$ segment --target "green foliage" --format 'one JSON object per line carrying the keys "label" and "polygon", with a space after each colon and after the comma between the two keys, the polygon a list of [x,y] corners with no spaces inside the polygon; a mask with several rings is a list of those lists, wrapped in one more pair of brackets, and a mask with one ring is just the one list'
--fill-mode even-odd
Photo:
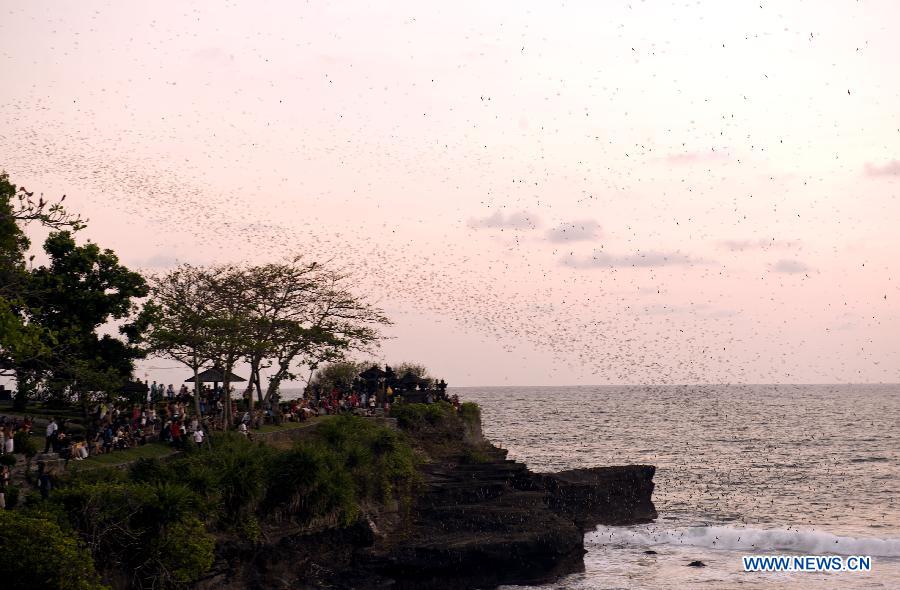
{"label": "green foliage", "polygon": [[352,385],[359,374],[369,367],[372,363],[365,363],[348,360],[344,360],[328,363],[318,368],[310,381],[310,386],[318,385],[322,391],[328,392],[335,388],[347,390],[345,389]]}
{"label": "green foliage", "polygon": [[[84,228],[83,220],[67,213],[61,204],[32,198],[32,194],[11,184],[6,173],[0,175],[0,365],[18,380],[16,408],[23,409],[28,395],[44,391],[57,399],[80,399],[89,392],[100,391],[113,393],[132,375],[134,361],[141,353],[129,343],[107,334],[100,336],[96,330],[111,321],[123,322],[122,334],[133,334],[132,325],[127,323],[135,300],[148,294],[142,276],[123,267],[114,253],[89,242],[78,246],[71,232]],[[25,268],[24,259],[30,245],[23,229],[28,222],[36,222],[53,230],[43,244],[50,264],[31,269]]]}
{"label": "green foliage", "polygon": [[37,454],[40,450],[39,443],[35,437],[24,431],[17,431],[14,436],[14,452],[23,454],[29,459]]}
{"label": "green foliage", "polygon": [[410,362],[403,362],[399,364],[391,366],[394,372],[400,379],[407,373],[411,373],[418,378],[421,379],[431,380],[427,369],[428,368],[421,364]]}
{"label": "green foliage", "polygon": [[18,486],[10,485],[6,488],[5,495],[6,508],[9,509],[15,508],[18,504],[20,496],[20,489]]}
{"label": "green foliage", "polygon": [[160,562],[164,564],[173,582],[180,583],[188,583],[197,579],[209,570],[214,560],[215,541],[206,531],[204,524],[196,518],[187,517],[167,527],[156,543],[156,549],[158,553]]}
{"label": "green foliage", "polygon": [[461,462],[468,464],[479,464],[488,463],[492,461],[491,457],[481,449],[468,447],[463,450],[461,458]]}
{"label": "green foliage", "polygon": [[93,469],[69,475],[58,484],[47,502],[32,497],[25,508],[28,516],[77,535],[92,553],[95,563],[133,573],[132,586],[139,588],[180,588],[203,576],[213,564],[215,544],[211,531],[226,532],[253,543],[261,537],[265,521],[287,521],[299,524],[351,525],[367,507],[408,498],[416,481],[416,457],[404,434],[359,417],[333,417],[322,421],[309,437],[288,450],[277,450],[230,432],[213,436],[211,448],[184,453],[167,460],[141,458],[128,469]]}
{"label": "green foliage", "polygon": [[38,588],[65,590],[100,590],[106,587],[100,583],[89,554],[78,542],[74,536],[67,534],[52,520],[32,517],[12,511],[0,511],[0,571],[3,577],[3,588],[11,590],[27,590]]}
{"label": "green foliage", "polygon": [[442,401],[431,404],[399,404],[391,407],[391,416],[398,420],[398,426],[403,429],[413,431],[420,431],[426,429],[452,430],[459,427],[459,419],[453,405],[447,402]]}
{"label": "green foliage", "polygon": [[41,367],[47,367],[48,388],[58,397],[88,391],[114,392],[132,375],[134,359],[140,356],[140,352],[125,342],[107,334],[100,337],[96,330],[110,321],[127,319],[132,310],[132,300],[148,295],[148,289],[142,276],[120,265],[116,254],[91,242],[78,246],[69,231],[52,232],[43,246],[50,259],[49,265],[39,267],[31,271],[24,297],[30,322],[38,325],[54,335],[55,341],[50,357],[42,362]]}
{"label": "green foliage", "polygon": [[473,402],[464,402],[460,406],[459,413],[460,418],[471,425],[480,425],[481,419],[481,411],[479,405]]}
{"label": "green foliage", "polygon": [[[83,478],[54,490],[51,501],[67,524],[80,533],[99,564],[116,563],[133,572],[136,585],[169,586],[199,577],[212,562],[214,542],[196,516],[201,502],[199,496],[181,483],[169,482],[104,481],[92,483]],[[202,551],[195,555],[187,554],[188,548],[172,545],[188,538],[193,551]]]}
{"label": "green foliage", "polygon": [[200,459],[216,474],[215,487],[221,499],[225,520],[236,523],[240,521],[245,514],[253,510],[265,491],[267,464],[272,453],[270,447],[249,442],[243,435],[231,433],[227,435],[214,438],[213,443],[215,450]]}
{"label": "green foliage", "polygon": [[265,503],[266,508],[277,520],[292,520],[306,524],[315,518],[332,515],[341,523],[350,523],[359,511],[352,478],[338,455],[321,443],[299,444],[293,449],[276,457],[273,466]]}
{"label": "green foliage", "polygon": [[5,455],[0,455],[0,465],[5,465],[10,467],[15,465],[16,461],[14,456],[7,454],[3,454]]}
{"label": "green foliage", "polygon": [[416,479],[416,456],[402,435],[388,428],[379,426],[359,417],[342,416],[329,418],[318,427],[315,440],[299,443],[289,452],[278,456],[273,464],[272,475],[265,504],[281,518],[291,518],[303,522],[322,517],[334,517],[339,523],[348,524],[356,518],[362,505],[370,503],[383,503],[409,492]]}

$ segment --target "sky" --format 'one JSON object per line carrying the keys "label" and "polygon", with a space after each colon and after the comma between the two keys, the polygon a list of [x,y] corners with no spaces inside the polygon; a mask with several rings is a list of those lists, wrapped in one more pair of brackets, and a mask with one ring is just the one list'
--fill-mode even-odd
{"label": "sky", "polygon": [[[51,197],[66,194],[68,206],[91,220],[82,237],[115,250],[126,265],[158,273],[179,263],[269,262],[298,253],[352,271],[358,293],[381,306],[394,322],[377,358],[388,362],[417,361],[453,385],[900,382],[900,144],[899,7],[892,1],[498,2],[77,2],[0,2],[0,165],[14,182]],[[138,376],[177,384],[189,373],[170,361],[151,359],[139,365]]]}

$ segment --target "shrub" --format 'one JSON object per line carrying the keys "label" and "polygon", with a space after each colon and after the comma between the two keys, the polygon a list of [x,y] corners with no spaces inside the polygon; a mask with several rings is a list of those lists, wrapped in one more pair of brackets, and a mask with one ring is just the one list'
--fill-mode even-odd
{"label": "shrub", "polygon": [[30,435],[30,433],[23,431],[15,432],[14,439],[14,452],[25,455],[29,459],[35,456],[40,449],[39,444],[34,437]]}
{"label": "shrub", "polygon": [[424,415],[424,404],[399,404],[391,407],[390,416],[397,419],[397,423],[400,428],[407,430],[416,431],[422,428],[425,424]]}
{"label": "shrub", "polygon": [[4,465],[10,467],[14,466],[16,464],[16,460],[14,456],[9,454],[0,455],[0,465]]}
{"label": "shrub", "polygon": [[461,462],[467,464],[482,464],[491,462],[491,458],[482,450],[473,448],[466,448],[463,452],[461,458]]}
{"label": "shrub", "polygon": [[207,532],[202,522],[195,518],[191,517],[170,525],[160,537],[157,544],[157,549],[160,561],[165,564],[167,573],[172,582],[183,584],[196,580],[209,570],[214,560],[215,541]]}
{"label": "shrub", "polygon": [[13,511],[0,511],[0,570],[3,574],[3,588],[11,590],[29,590],[35,588],[52,588],[62,590],[100,590],[107,588],[100,583],[89,554],[79,544],[76,538],[66,533],[55,523],[50,520],[30,517]]}
{"label": "shrub", "polygon": [[138,482],[151,483],[165,481],[171,478],[172,472],[164,463],[155,458],[140,458],[129,468],[129,476],[131,480]]}
{"label": "shrub", "polygon": [[274,462],[266,502],[278,519],[291,519],[306,523],[316,518],[332,516],[339,522],[348,524],[356,518],[358,507],[354,485],[349,473],[336,453],[321,442],[297,444],[293,450],[279,455]]}
{"label": "shrub", "polygon": [[6,508],[9,509],[15,508],[18,504],[20,495],[20,489],[18,486],[8,485],[5,491],[5,498]]}
{"label": "shrub", "polygon": [[[93,554],[97,563],[118,565],[133,572],[134,585],[141,586],[163,587],[197,577],[204,572],[196,569],[211,560],[213,542],[195,516],[199,499],[193,491],[178,483],[166,482],[112,482],[90,483],[78,481],[56,489],[51,500],[61,518],[68,518],[68,523],[79,532]],[[173,541],[181,542],[188,531],[197,545],[194,549],[201,549],[209,545],[208,555],[197,555],[190,561],[180,547],[171,547]]]}
{"label": "shrub", "polygon": [[481,411],[479,405],[473,402],[464,402],[460,405],[459,414],[460,418],[471,425],[475,425],[480,424],[481,418]]}
{"label": "shrub", "polygon": [[400,404],[391,408],[391,416],[396,418],[401,429],[413,431],[420,431],[428,429],[436,432],[441,431],[448,433],[459,430],[461,425],[454,406],[448,402],[442,401],[432,404]]}
{"label": "shrub", "polygon": [[[224,524],[235,524],[240,522],[248,512],[252,511],[265,492],[265,483],[272,452],[271,447],[250,442],[244,436],[234,433],[228,433],[214,438],[212,452],[192,456],[193,478],[202,479],[209,474],[197,463],[202,462],[212,473],[213,490],[221,500],[222,515]],[[172,466],[177,470],[179,465]]]}
{"label": "shrub", "polygon": [[280,518],[291,518],[304,522],[323,517],[331,517],[343,524],[349,524],[356,518],[363,503],[371,502],[382,503],[394,498],[396,494],[406,492],[415,481],[415,454],[402,435],[388,428],[376,425],[362,418],[345,416],[329,418],[320,424],[314,440],[300,443],[291,450],[276,457],[273,463],[266,503]]}

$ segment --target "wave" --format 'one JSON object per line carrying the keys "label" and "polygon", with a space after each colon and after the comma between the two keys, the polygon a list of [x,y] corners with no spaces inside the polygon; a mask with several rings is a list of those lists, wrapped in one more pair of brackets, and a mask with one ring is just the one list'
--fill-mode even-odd
{"label": "wave", "polygon": [[628,546],[681,545],[725,550],[768,551],[780,550],[808,554],[863,555],[886,557],[900,557],[900,538],[859,538],[839,536],[817,530],[743,528],[719,526],[694,527],[667,529],[651,527],[638,527],[630,528],[601,526],[585,536],[585,544],[590,545],[624,545]]}

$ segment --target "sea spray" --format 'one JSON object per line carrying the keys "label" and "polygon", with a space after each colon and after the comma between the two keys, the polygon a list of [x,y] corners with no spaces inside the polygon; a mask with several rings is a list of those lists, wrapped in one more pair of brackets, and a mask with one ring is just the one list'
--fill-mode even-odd
{"label": "sea spray", "polygon": [[859,538],[836,535],[821,531],[806,529],[765,529],[748,527],[704,526],[668,529],[650,525],[635,527],[600,527],[585,536],[586,545],[615,545],[624,546],[681,545],[726,550],[757,551],[789,551],[806,554],[867,555],[883,557],[900,557],[900,538]]}

